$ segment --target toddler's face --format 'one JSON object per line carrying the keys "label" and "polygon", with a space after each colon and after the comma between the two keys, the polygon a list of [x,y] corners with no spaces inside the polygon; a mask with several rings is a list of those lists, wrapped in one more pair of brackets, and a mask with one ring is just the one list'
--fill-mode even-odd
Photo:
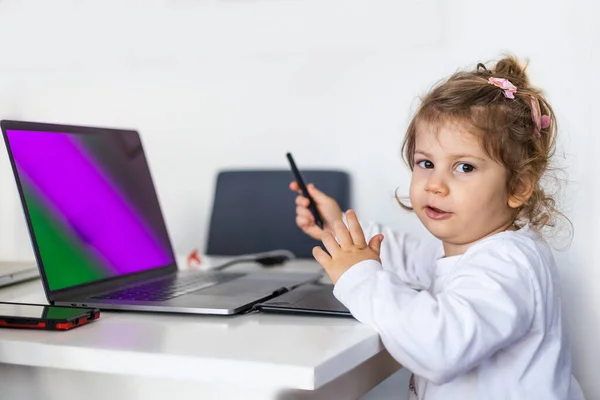
{"label": "toddler's face", "polygon": [[487,236],[510,228],[516,211],[509,204],[509,196],[507,188],[507,173],[503,165],[491,159],[480,146],[478,135],[470,132],[461,124],[448,122],[440,125],[422,124],[418,125],[410,192],[411,204],[420,220],[431,233],[444,242],[446,257],[464,253],[471,244]]}

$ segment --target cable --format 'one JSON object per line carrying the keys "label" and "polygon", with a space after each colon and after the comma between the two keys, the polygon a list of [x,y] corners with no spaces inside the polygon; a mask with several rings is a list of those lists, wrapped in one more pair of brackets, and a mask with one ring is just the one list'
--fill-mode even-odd
{"label": "cable", "polygon": [[270,267],[283,264],[292,259],[296,258],[293,252],[288,250],[280,249],[261,253],[242,255],[234,259],[212,268],[210,270],[221,270],[237,264],[248,262],[255,262],[266,267]]}

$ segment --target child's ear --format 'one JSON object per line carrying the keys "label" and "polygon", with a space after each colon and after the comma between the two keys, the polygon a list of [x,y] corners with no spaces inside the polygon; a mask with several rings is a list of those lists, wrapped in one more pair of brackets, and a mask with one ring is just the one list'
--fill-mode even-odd
{"label": "child's ear", "polygon": [[509,207],[515,209],[521,207],[531,196],[533,192],[534,186],[531,179],[524,178],[520,178],[517,185],[516,184],[515,192],[509,196],[508,203]]}

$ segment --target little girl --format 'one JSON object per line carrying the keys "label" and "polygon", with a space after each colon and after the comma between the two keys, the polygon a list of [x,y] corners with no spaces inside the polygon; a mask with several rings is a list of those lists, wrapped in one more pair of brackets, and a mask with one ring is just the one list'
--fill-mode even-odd
{"label": "little girl", "polygon": [[[313,256],[324,268],[335,285],[334,294],[358,320],[377,330],[390,354],[414,374],[410,384],[411,399],[432,400],[508,400],[560,400],[583,399],[581,389],[573,377],[570,353],[562,325],[559,279],[551,250],[539,234],[542,228],[552,226],[559,215],[540,183],[554,150],[557,125],[551,107],[538,89],[530,85],[524,70],[515,58],[505,58],[490,69],[479,63],[475,71],[456,73],[426,95],[408,128],[403,147],[403,154],[412,172],[409,207],[437,240],[423,242],[377,225],[368,226],[364,231],[352,209],[345,213],[346,225],[337,202],[309,184],[309,190],[325,222],[325,231],[315,225],[306,197],[298,196],[296,222],[305,233],[323,242],[327,252],[318,246],[313,249]],[[289,188],[298,192],[296,181]]]}

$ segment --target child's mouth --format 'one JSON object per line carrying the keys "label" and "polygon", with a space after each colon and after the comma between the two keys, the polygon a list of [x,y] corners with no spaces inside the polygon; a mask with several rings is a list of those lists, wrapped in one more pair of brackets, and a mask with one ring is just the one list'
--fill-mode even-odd
{"label": "child's mouth", "polygon": [[429,206],[425,206],[425,213],[429,218],[437,220],[445,219],[450,217],[452,213],[444,211],[434,207]]}

